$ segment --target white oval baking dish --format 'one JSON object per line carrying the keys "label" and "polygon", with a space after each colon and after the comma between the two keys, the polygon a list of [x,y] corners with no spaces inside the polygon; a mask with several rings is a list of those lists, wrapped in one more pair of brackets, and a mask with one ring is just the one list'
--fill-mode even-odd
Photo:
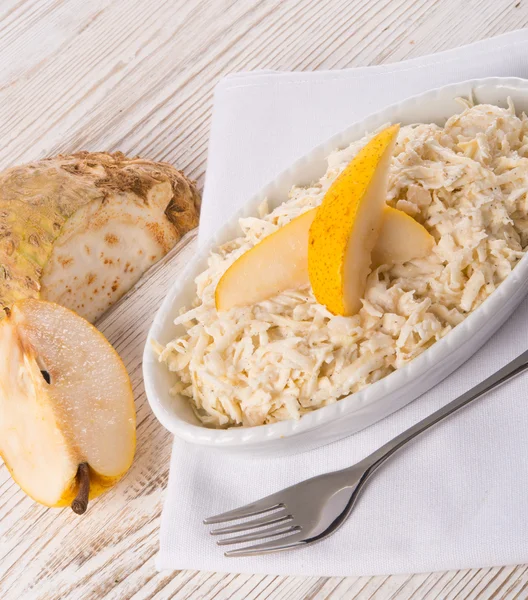
{"label": "white oval baking dish", "polygon": [[518,111],[528,112],[528,80],[513,78],[486,78],[445,86],[408,99],[354,124],[316,148],[296,162],[251,199],[244,208],[233,215],[208,243],[204,244],[179,280],[175,282],[157,313],[149,333],[143,357],[143,370],[146,392],[153,411],[161,423],[172,433],[189,442],[250,455],[277,455],[304,451],[343,438],[368,426],[396,411],[417,398],[450,374],[482,346],[513,312],[528,291],[528,255],[524,257],[509,276],[487,300],[450,333],[407,365],[374,384],[331,405],[302,416],[298,421],[291,420],[257,427],[216,430],[203,427],[196,418],[185,397],[171,397],[168,390],[174,383],[174,376],[159,362],[151,347],[151,338],[165,344],[178,333],[173,323],[181,306],[189,306],[195,296],[194,278],[205,269],[209,250],[239,235],[238,218],[256,214],[257,206],[267,197],[271,208],[283,203],[292,184],[307,184],[320,178],[326,168],[326,158],[332,150],[347,145],[388,122],[406,124],[419,122],[443,124],[447,118],[461,110],[455,98],[472,94],[477,102],[505,105],[508,96],[512,98]]}

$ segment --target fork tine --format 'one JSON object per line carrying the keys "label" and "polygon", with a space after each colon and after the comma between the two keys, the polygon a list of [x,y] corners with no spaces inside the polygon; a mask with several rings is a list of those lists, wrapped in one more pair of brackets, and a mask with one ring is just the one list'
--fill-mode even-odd
{"label": "fork tine", "polygon": [[280,523],[280,524],[260,530],[256,532],[246,534],[223,539],[217,541],[217,545],[221,546],[263,539],[270,537],[274,537],[281,534],[300,532],[300,527],[296,526],[291,526],[286,523]]}
{"label": "fork tine", "polygon": [[304,545],[305,541],[303,538],[302,530],[297,533],[292,533],[291,535],[271,540],[267,542],[243,548],[232,550],[225,552],[225,557],[249,556],[261,554],[265,554],[296,547]]}
{"label": "fork tine", "polygon": [[257,515],[270,511],[274,509],[283,507],[283,504],[278,501],[277,494],[272,494],[256,502],[248,504],[233,510],[229,511],[204,519],[203,523],[207,525],[210,524],[214,524]]}
{"label": "fork tine", "polygon": [[214,536],[217,535],[227,534],[254,529],[266,525],[270,525],[285,521],[289,522],[292,518],[292,516],[288,514],[286,510],[280,510],[246,522],[217,529],[211,530],[210,534]]}

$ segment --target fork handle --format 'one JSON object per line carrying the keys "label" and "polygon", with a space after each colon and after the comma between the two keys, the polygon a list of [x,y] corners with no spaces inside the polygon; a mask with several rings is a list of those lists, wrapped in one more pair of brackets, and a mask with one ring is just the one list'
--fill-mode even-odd
{"label": "fork handle", "polygon": [[420,434],[458,410],[508,381],[528,369],[528,351],[525,352],[509,363],[498,371],[457,398],[400,434],[361,461],[361,465],[370,473],[402,447]]}

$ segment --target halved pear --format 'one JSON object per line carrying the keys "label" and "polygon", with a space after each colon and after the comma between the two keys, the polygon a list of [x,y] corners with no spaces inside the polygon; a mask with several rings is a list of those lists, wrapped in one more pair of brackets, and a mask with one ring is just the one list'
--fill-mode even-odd
{"label": "halved pear", "polygon": [[435,242],[433,236],[416,220],[404,212],[389,206],[385,206],[383,214],[381,229],[372,253],[372,266],[376,267],[384,264],[391,265],[425,257],[431,252]]}
{"label": "halved pear", "polygon": [[316,300],[327,307],[335,315],[352,315],[359,311],[371,263],[371,255],[380,233],[385,204],[390,163],[400,125],[392,125],[376,135],[363,147],[331,186],[327,192],[311,226],[309,234],[308,261],[309,278]]}
{"label": "halved pear", "polygon": [[[263,240],[236,260],[226,271],[217,285],[215,293],[216,308],[220,311],[228,310],[236,306],[247,306],[267,299],[285,290],[301,287],[309,283],[308,262],[308,248],[309,232],[318,208],[313,208],[293,220]],[[434,244],[434,239],[421,224],[405,213],[389,206],[384,206],[381,230],[372,254],[372,266],[401,263],[426,256],[431,250]]]}
{"label": "halved pear", "polygon": [[88,499],[99,495],[119,480],[131,466],[135,449],[135,406],[130,381],[121,359],[103,335],[85,320],[70,310],[50,302],[29,299],[14,303],[7,317],[0,322],[0,453],[13,478],[30,497],[44,505],[60,507],[71,504],[74,511],[81,514],[86,510]]}

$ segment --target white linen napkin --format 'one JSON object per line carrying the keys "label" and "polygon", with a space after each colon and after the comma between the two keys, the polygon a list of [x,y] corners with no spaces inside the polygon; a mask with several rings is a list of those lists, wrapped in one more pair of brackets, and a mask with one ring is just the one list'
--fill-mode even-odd
{"label": "white linen napkin", "polygon": [[[492,340],[464,366],[431,391],[397,413],[351,437],[319,449],[290,457],[263,459],[244,458],[190,445],[175,438],[161,529],[161,549],[156,561],[159,569],[197,569],[226,572],[334,576],[391,574],[528,563],[528,376],[522,376],[477,402],[417,439],[387,463],[365,489],[353,513],[339,532],[317,545],[294,551],[249,558],[225,558],[201,519],[239,506],[312,476],[351,465],[405,429],[475,385],[528,348],[528,299]],[[408,96],[449,83],[477,77],[494,76],[528,77],[528,30],[515,32],[432,56],[382,66],[310,73],[282,73],[264,72],[236,74],[221,81],[216,90],[207,175],[200,232],[202,241],[253,193],[302,154],[356,120]]]}

